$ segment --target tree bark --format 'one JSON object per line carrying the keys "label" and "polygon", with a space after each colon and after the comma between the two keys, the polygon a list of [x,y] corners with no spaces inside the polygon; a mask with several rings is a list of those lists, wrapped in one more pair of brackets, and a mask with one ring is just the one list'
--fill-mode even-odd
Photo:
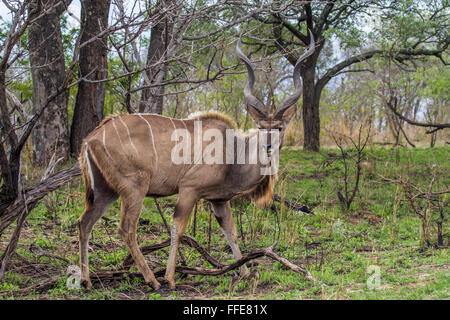
{"label": "tree bark", "polygon": [[[108,27],[108,20],[110,4],[110,0],[99,1],[91,0],[81,0],[82,8],[81,17],[83,34],[81,40],[81,45],[79,61],[80,71],[80,77],[92,80],[99,80],[107,78],[107,37],[100,34]],[[106,84],[105,82],[96,83],[81,81],[79,85],[75,104],[73,120],[71,128],[70,145],[72,156],[78,156],[83,138],[87,136],[100,122],[103,118],[104,114],[104,104]],[[85,45],[82,44],[87,41],[91,41]]]}
{"label": "tree bark", "polygon": [[[321,92],[325,84],[318,81],[316,84],[316,67],[319,56],[323,47],[324,40],[321,36],[314,35],[316,44],[314,53],[304,62],[301,68],[301,74],[303,90],[303,97],[302,116],[304,132],[304,149],[317,152],[320,147],[320,120],[319,109]],[[298,58],[291,54],[289,50],[286,49],[286,44],[282,38],[282,30],[281,25],[275,25],[272,30],[276,41],[276,47],[292,65],[296,64]],[[309,45],[309,40],[306,41],[305,45]],[[297,35],[302,38],[301,34]]]}
{"label": "tree bark", "polygon": [[162,114],[165,90],[164,86],[148,87],[150,86],[164,82],[167,76],[168,64],[163,61],[167,59],[167,49],[172,35],[174,16],[174,6],[175,0],[159,0],[156,5],[156,9],[161,15],[159,22],[152,27],[149,47],[147,57],[147,68],[144,75],[144,86],[148,86],[142,92],[139,108],[139,112],[155,113]]}
{"label": "tree bark", "polygon": [[0,158],[1,178],[0,201],[0,216],[4,209],[16,198],[19,193],[19,180],[18,180],[20,169],[20,161],[13,161],[18,159],[11,159],[11,149],[15,147],[17,143],[17,137],[10,122],[9,112],[6,95],[6,79],[5,72],[0,70],[0,136],[3,141],[7,141],[6,145],[0,144]]}
{"label": "tree bark", "polygon": [[320,117],[319,110],[321,89],[315,83],[315,62],[313,62],[302,72],[303,88],[303,99],[302,116],[304,131],[304,142],[303,146],[305,150],[319,152],[320,144]]}
{"label": "tree bark", "polygon": [[[57,0],[34,0],[29,9],[30,15],[37,17],[45,10],[45,14],[30,25],[28,33],[28,41],[30,56],[30,62],[34,93],[33,100],[33,114],[37,113],[47,101],[47,97],[51,96],[65,80],[65,66],[60,23],[60,15],[64,10],[64,6],[55,6]],[[63,92],[54,99],[47,107],[37,122],[33,131],[33,159],[35,164],[39,166],[46,166],[54,152],[58,158],[67,159],[69,152],[69,144],[67,102],[67,92]]]}

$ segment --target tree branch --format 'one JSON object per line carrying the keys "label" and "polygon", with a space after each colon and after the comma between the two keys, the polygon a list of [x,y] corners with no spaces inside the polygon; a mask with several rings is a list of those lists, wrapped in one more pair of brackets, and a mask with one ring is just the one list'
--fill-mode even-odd
{"label": "tree branch", "polygon": [[356,63],[366,61],[372,58],[376,55],[383,54],[388,55],[397,60],[402,61],[410,59],[413,57],[422,56],[436,56],[442,60],[442,52],[446,50],[449,44],[450,40],[448,38],[442,47],[434,50],[420,49],[415,50],[411,49],[402,49],[392,52],[392,51],[377,49],[379,50],[372,50],[349,58],[339,63],[333,67],[328,70],[319,80],[317,84],[319,88],[323,88],[332,78],[340,73],[344,69]]}
{"label": "tree branch", "polygon": [[395,106],[393,105],[397,105],[397,98],[391,96],[387,102],[386,100],[386,104],[391,111],[399,118],[404,121],[405,121],[410,124],[416,126],[435,128],[435,130],[427,131],[427,133],[433,133],[438,130],[440,130],[446,128],[450,128],[450,123],[438,124],[440,123],[426,123],[414,121],[404,116],[399,112],[397,110]]}
{"label": "tree branch", "polygon": [[365,61],[370,59],[376,55],[385,52],[382,50],[373,50],[349,58],[339,63],[333,67],[328,70],[318,81],[318,86],[322,88],[335,76],[341,72],[344,69],[356,63]]}

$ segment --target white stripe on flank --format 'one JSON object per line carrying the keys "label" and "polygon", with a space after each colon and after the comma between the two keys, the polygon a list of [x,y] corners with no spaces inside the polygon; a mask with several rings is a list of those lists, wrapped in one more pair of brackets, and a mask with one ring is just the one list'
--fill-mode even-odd
{"label": "white stripe on flank", "polygon": [[152,138],[152,142],[153,148],[156,158],[156,165],[158,162],[158,155],[156,149],[154,140],[154,136],[153,134],[151,125],[148,120],[144,118],[141,114],[138,114],[138,116],[142,118],[147,124],[149,128],[151,137]]}
{"label": "white stripe on flank", "polygon": [[188,130],[186,125],[183,119],[180,119],[180,122],[181,120],[186,130]]}
{"label": "white stripe on flank", "polygon": [[173,118],[169,118],[174,128],[175,131],[176,129],[176,127],[172,119]]}
{"label": "white stripe on flank", "polygon": [[93,191],[95,189],[95,185],[94,178],[90,162],[87,148],[87,144],[86,142],[85,155],[88,167],[88,172],[90,177],[91,183],[91,187]]}
{"label": "white stripe on flank", "polygon": [[118,136],[120,144],[121,144],[122,149],[125,154],[126,154],[126,151],[120,137],[119,133],[115,124],[115,119],[114,117],[111,121],[116,132]]}
{"label": "white stripe on flank", "polygon": [[122,117],[119,117],[119,118],[123,124],[126,128],[130,142],[136,153],[137,154],[139,154],[137,149],[133,142],[132,141],[130,133],[129,128],[123,120]]}
{"label": "white stripe on flank", "polygon": [[105,127],[103,127],[103,141],[104,149],[108,156],[109,157],[112,159],[112,157],[108,150],[107,151],[106,142],[105,131]]}

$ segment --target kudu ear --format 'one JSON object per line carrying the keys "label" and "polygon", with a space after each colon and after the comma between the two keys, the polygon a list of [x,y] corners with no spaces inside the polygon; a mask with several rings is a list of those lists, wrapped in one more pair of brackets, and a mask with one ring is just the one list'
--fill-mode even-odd
{"label": "kudu ear", "polygon": [[248,112],[253,119],[257,122],[267,117],[266,114],[265,114],[257,108],[254,107],[249,104],[247,104],[247,108]]}
{"label": "kudu ear", "polygon": [[297,106],[294,102],[294,104],[287,108],[283,110],[281,110],[274,115],[274,119],[282,121],[285,124],[289,123],[296,113],[297,109]]}

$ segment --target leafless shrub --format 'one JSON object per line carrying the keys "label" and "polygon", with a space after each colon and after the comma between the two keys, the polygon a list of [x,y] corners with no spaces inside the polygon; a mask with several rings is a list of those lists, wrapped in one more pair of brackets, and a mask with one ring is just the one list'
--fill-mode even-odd
{"label": "leafless shrub", "polygon": [[[340,202],[341,207],[344,212],[348,212],[355,197],[358,191],[363,167],[369,166],[369,163],[364,162],[365,156],[365,149],[369,141],[371,128],[371,121],[367,121],[368,125],[365,135],[364,132],[364,124],[361,124],[356,138],[342,134],[339,134],[335,132],[331,134],[335,143],[339,149],[341,154],[340,161],[344,169],[343,180],[338,187],[337,195]],[[351,148],[345,148],[345,144],[349,144]],[[351,177],[351,172],[354,171],[354,178]]]}
{"label": "leafless shrub", "polygon": [[[443,223],[447,220],[449,204],[448,196],[450,189],[439,188],[439,181],[444,175],[438,170],[435,164],[430,169],[430,175],[431,179],[427,181],[421,186],[413,183],[407,178],[400,176],[396,179],[390,179],[382,176],[384,181],[402,186],[404,198],[401,200],[408,203],[412,212],[420,218],[422,223],[421,230],[421,244],[428,247],[440,247],[444,246],[444,236]],[[436,243],[432,242],[433,232],[432,225],[434,221],[435,229]]]}

